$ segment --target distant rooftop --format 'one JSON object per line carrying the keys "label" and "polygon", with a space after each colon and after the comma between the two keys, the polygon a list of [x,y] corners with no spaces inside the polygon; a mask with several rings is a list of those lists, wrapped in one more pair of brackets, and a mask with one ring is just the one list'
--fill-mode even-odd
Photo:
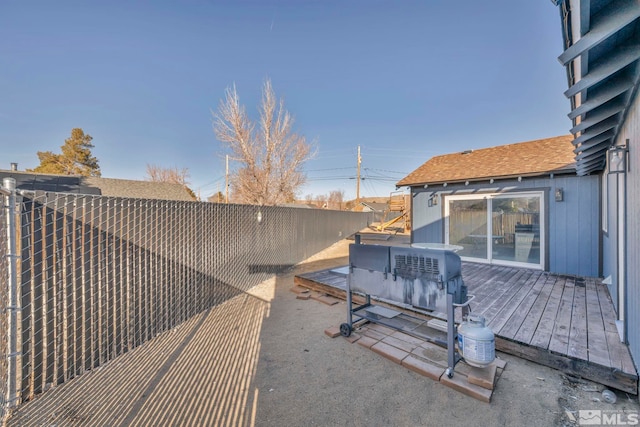
{"label": "distant rooftop", "polygon": [[108,178],[44,174],[11,170],[0,170],[0,181],[8,176],[16,179],[16,187],[21,190],[36,191],[57,192],[117,197],[185,201],[194,201],[185,186],[178,184],[159,182],[128,180]]}
{"label": "distant rooftop", "polygon": [[396,184],[396,186],[411,186],[451,182],[471,181],[485,179],[503,179],[521,176],[535,176],[553,173],[575,173],[574,148],[572,144],[573,135],[562,136],[474,150],[468,150],[461,152],[433,157]]}

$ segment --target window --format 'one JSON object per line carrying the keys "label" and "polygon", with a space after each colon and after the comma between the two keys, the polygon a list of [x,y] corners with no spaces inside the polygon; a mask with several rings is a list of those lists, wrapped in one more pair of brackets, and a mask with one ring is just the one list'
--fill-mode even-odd
{"label": "window", "polygon": [[542,221],[543,203],[543,192],[451,196],[446,196],[445,211],[446,243],[464,247],[457,253],[464,259],[509,265],[521,265],[543,267],[544,254]]}

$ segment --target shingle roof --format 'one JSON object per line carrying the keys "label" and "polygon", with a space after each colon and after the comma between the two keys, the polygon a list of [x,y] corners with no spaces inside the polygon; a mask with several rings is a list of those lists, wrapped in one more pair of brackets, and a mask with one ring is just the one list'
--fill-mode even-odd
{"label": "shingle roof", "polygon": [[85,183],[82,176],[53,175],[49,174],[32,173],[17,171],[0,170],[0,180],[10,177],[16,179],[16,188],[21,190],[34,191],[59,192],[82,194],[100,195],[100,188]]}
{"label": "shingle roof", "polygon": [[187,191],[185,186],[180,184],[161,182],[141,181],[92,177],[84,177],[85,182],[100,188],[102,195],[106,196],[136,198],[184,201],[194,201],[192,197]]}
{"label": "shingle roof", "polygon": [[397,183],[396,187],[431,184],[447,182],[457,182],[471,180],[509,178],[519,176],[533,176],[551,173],[568,173],[575,172],[575,165],[572,141],[573,135],[555,137],[505,145],[438,156],[432,158]]}
{"label": "shingle roof", "polygon": [[55,175],[4,170],[0,170],[0,181],[8,176],[16,179],[16,188],[23,190],[57,192],[133,198],[185,201],[194,201],[183,185],[170,183],[92,177]]}

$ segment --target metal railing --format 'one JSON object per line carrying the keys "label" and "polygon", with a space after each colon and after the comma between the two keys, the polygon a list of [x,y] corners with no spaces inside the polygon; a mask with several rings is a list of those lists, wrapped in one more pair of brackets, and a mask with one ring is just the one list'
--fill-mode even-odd
{"label": "metal railing", "polygon": [[[0,303],[5,309],[0,319],[1,336],[0,380],[4,386],[0,396],[3,411],[112,360],[192,317],[245,291],[367,225],[373,217],[367,214],[324,210],[133,199],[58,193],[20,193],[6,196],[0,218],[5,225],[0,232]],[[16,261],[18,305],[11,310],[11,260]],[[17,200],[19,219],[14,227],[9,225],[10,197]],[[17,320],[14,330],[19,352],[11,352],[11,319]],[[18,256],[12,256],[11,226],[17,236]]]}

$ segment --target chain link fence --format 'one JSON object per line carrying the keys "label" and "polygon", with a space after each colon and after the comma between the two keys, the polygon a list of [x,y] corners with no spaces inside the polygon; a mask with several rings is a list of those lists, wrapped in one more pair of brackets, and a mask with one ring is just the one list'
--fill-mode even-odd
{"label": "chain link fence", "polygon": [[[72,194],[23,192],[18,198],[19,224],[19,287],[20,315],[17,327],[20,355],[18,363],[17,399],[26,401],[45,391],[106,363],[190,318],[243,292],[343,238],[367,226],[373,218],[369,214],[308,209],[116,198]],[[2,333],[1,342],[0,379],[4,385],[12,382],[7,367],[7,333]],[[0,233],[0,274],[4,279],[8,274],[7,226]],[[0,294],[1,303],[7,308],[7,292],[3,284]],[[0,317],[2,331],[8,331],[7,314]],[[4,409],[10,391],[0,393]]]}
{"label": "chain link fence", "polygon": [[0,422],[4,417],[4,411],[7,406],[7,398],[9,393],[8,386],[8,374],[9,348],[8,337],[9,333],[8,314],[7,308],[10,306],[9,289],[9,238],[7,233],[8,229],[8,195],[0,194],[0,295],[0,388]]}

